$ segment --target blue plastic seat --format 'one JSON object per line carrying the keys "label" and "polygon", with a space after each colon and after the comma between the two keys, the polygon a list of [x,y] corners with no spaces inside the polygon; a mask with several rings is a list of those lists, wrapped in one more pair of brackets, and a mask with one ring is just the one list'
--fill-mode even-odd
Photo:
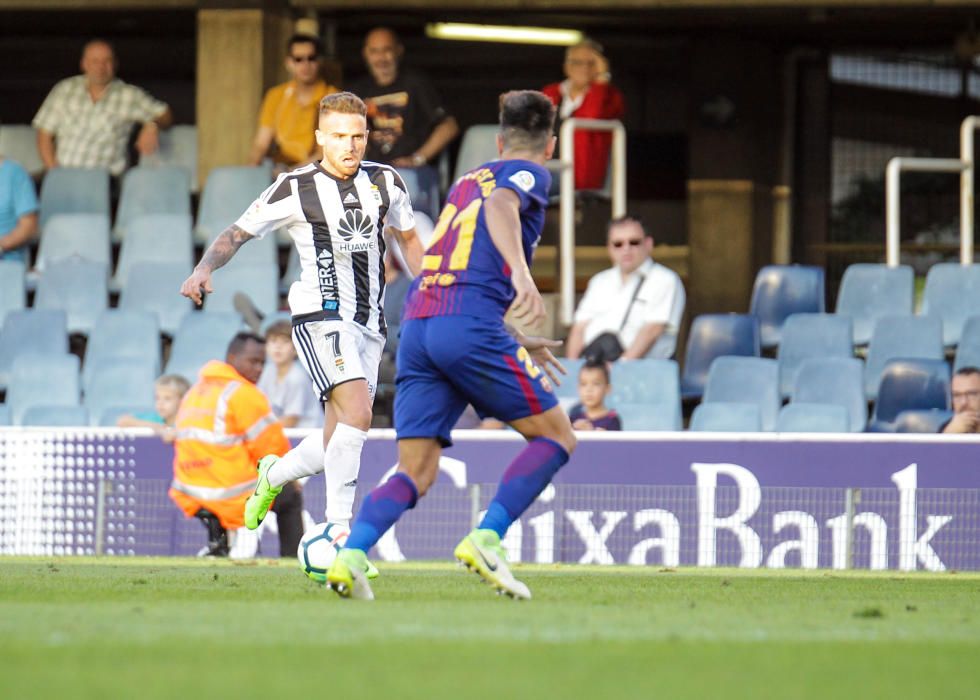
{"label": "blue plastic seat", "polygon": [[153,404],[146,405],[144,404],[137,405],[127,404],[113,404],[102,407],[99,414],[91,417],[93,424],[102,427],[113,427],[117,426],[118,419],[125,415],[139,416],[141,414],[152,414],[156,412]]}
{"label": "blue plastic seat", "polygon": [[800,403],[792,403],[783,407],[780,411],[776,428],[777,432],[824,433],[839,433],[850,432],[850,416],[846,407],[834,404]]}
{"label": "blue plastic seat", "polygon": [[917,358],[941,360],[945,357],[942,339],[942,326],[939,318],[930,316],[915,317],[911,316],[887,317],[877,319],[868,349],[865,371],[865,393],[868,400],[874,400],[878,393],[878,387],[884,368],[889,361],[895,358]]}
{"label": "blue plastic seat", "polygon": [[193,250],[191,218],[189,214],[151,214],[135,217],[127,227],[127,233],[121,244],[118,264],[115,275],[110,283],[110,287],[117,291],[122,289],[133,266],[140,263],[174,263],[189,271],[193,266]]}
{"label": "blue plastic seat", "polygon": [[623,431],[676,431],[681,430],[682,426],[679,413],[679,407],[667,402],[644,403],[632,402],[616,402],[614,406],[621,419],[621,423]]}
{"label": "blue plastic seat", "polygon": [[499,124],[475,124],[466,129],[462,137],[458,154],[453,178],[454,182],[467,172],[489,161],[497,160],[499,156],[496,141],[496,137],[500,130]]}
{"label": "blue plastic seat", "polygon": [[779,409],[782,403],[779,390],[778,363],[774,360],[766,358],[724,356],[718,358],[712,363],[704,393],[702,403],[726,402],[753,403],[759,407],[762,430],[770,431],[775,429]]}
{"label": "blue plastic seat", "polygon": [[177,330],[184,316],[191,311],[194,303],[179,294],[181,284],[190,274],[191,268],[181,263],[159,263],[145,262],[132,265],[119,299],[119,309],[134,311],[148,311],[156,314],[161,332],[172,336]]}
{"label": "blue plastic seat", "polygon": [[761,412],[759,406],[753,403],[733,402],[716,402],[712,403],[702,403],[695,408],[691,418],[689,429],[696,432],[760,432],[762,428]]}
{"label": "blue plastic seat", "polygon": [[980,314],[970,317],[966,320],[956,354],[954,365],[954,372],[966,367],[975,367],[980,368]]}
{"label": "blue plastic seat", "polygon": [[176,332],[168,361],[164,374],[179,374],[192,382],[196,381],[199,370],[208,362],[212,360],[224,361],[228,344],[237,332],[242,329],[242,321],[237,313],[212,312],[208,313],[190,313],[185,316]]}
{"label": "blue plastic seat", "polygon": [[825,296],[824,269],[819,267],[792,265],[772,265],[761,268],[756,276],[750,303],[750,313],[760,317],[761,344],[765,349],[780,345],[781,331],[785,320],[793,314],[810,313],[822,313],[825,309]]}
{"label": "blue plastic seat", "polygon": [[151,167],[169,165],[180,166],[189,174],[191,192],[198,193],[198,177],[197,130],[196,125],[176,125],[159,133],[159,148],[155,153],[147,155],[141,155],[139,165]]}
{"label": "blue plastic seat", "polygon": [[35,301],[35,307],[41,309],[63,309],[67,315],[67,328],[70,333],[89,334],[97,318],[108,307],[107,264],[72,258],[49,264],[39,279]]}
{"label": "blue plastic seat", "polygon": [[6,401],[11,410],[11,420],[14,425],[20,425],[27,409],[36,405],[50,405],[77,406],[80,402],[79,358],[75,355],[65,353],[61,354],[40,354],[20,355],[13,361]]}
{"label": "blue plastic seat", "polygon": [[84,406],[78,405],[73,406],[40,404],[32,406],[26,410],[21,419],[21,426],[42,427],[89,427],[89,412]]}
{"label": "blue plastic seat", "polygon": [[0,259],[0,326],[8,312],[22,310],[26,305],[26,271],[25,264],[21,261]]}
{"label": "blue plastic seat", "polygon": [[940,409],[929,409],[927,410],[906,410],[899,413],[894,422],[893,426],[896,433],[919,433],[934,434],[940,432],[940,430],[954,415],[952,411]]}
{"label": "blue plastic seat", "polygon": [[907,266],[888,267],[882,264],[859,263],[851,265],[846,269],[840,285],[835,313],[851,317],[853,322],[854,344],[865,345],[870,341],[876,319],[885,316],[907,316],[913,313],[914,276],[912,268]]}
{"label": "blue plastic seat", "polygon": [[9,407],[5,404],[0,404],[0,426],[10,426],[10,412]]}
{"label": "blue plastic seat", "polygon": [[[612,392],[609,398],[611,404],[618,407],[625,404],[641,404],[651,407],[648,415],[654,416],[653,410],[661,424],[672,426],[661,429],[680,430],[682,425],[679,372],[677,363],[672,360],[637,359],[633,360],[621,360],[613,363],[610,377]],[[573,383],[577,384],[577,374]]]}
{"label": "blue plastic seat", "polygon": [[726,314],[709,314],[699,316],[694,319],[689,333],[681,382],[681,388],[683,399],[698,398],[702,395],[712,362],[719,356],[741,356],[758,357],[761,351],[758,318],[752,315]]}
{"label": "blue plastic seat", "polygon": [[137,311],[122,309],[109,309],[101,314],[89,336],[82,375],[84,387],[88,388],[95,368],[110,363],[113,359],[126,358],[138,358],[150,362],[155,375],[159,373],[161,365],[160,335],[159,326],[156,315],[149,311]]}
{"label": "blue plastic seat", "polygon": [[809,358],[838,357],[853,357],[851,320],[847,317],[830,314],[795,314],[787,318],[782,330],[782,338],[777,353],[780,371],[780,387],[782,396],[787,399],[792,393],[797,371],[802,362]]}
{"label": "blue plastic seat", "polygon": [[39,229],[45,231],[48,220],[55,214],[94,214],[110,216],[109,173],[106,169],[72,168],[59,167],[50,170],[46,173],[40,190],[39,209]]}
{"label": "blue plastic seat", "polygon": [[44,165],[37,148],[37,138],[36,131],[30,124],[0,124],[0,153],[7,159],[18,162],[31,176],[44,172]]}
{"label": "blue plastic seat", "polygon": [[948,410],[950,406],[950,372],[948,364],[943,360],[900,358],[888,362],[882,374],[880,388],[874,408],[871,431],[893,431],[896,418],[901,412],[909,410],[927,410],[931,409]]}
{"label": "blue plastic seat", "polygon": [[44,269],[48,264],[75,257],[108,265],[110,260],[109,218],[107,214],[84,214],[58,214],[50,217],[41,234],[36,263],[37,269]]}
{"label": "blue plastic seat", "polygon": [[561,384],[555,388],[555,394],[560,398],[565,398],[574,399],[573,404],[578,402],[578,378],[580,370],[585,363],[583,358],[574,359],[564,358],[560,358],[559,360],[566,370],[568,374],[561,376]]}
{"label": "blue plastic seat", "polygon": [[268,266],[229,265],[217,270],[212,276],[213,292],[205,297],[203,308],[205,313],[234,311],[233,298],[236,292],[245,293],[262,313],[264,317],[274,313],[279,309],[278,270],[274,267]]}
{"label": "blue plastic seat", "polygon": [[137,166],[127,171],[122,180],[120,196],[113,233],[115,241],[124,240],[132,223],[137,217],[155,214],[182,215],[189,217],[191,213],[190,192],[190,176],[187,170],[178,166],[170,165],[154,167]]}
{"label": "blue plastic seat", "polygon": [[83,404],[87,407],[91,418],[96,425],[104,410],[111,406],[154,406],[154,382],[157,377],[151,361],[139,358],[114,358],[95,367],[85,391]]}
{"label": "blue plastic seat", "polygon": [[8,313],[0,330],[0,388],[4,388],[8,385],[11,368],[15,359],[22,354],[66,354],[69,349],[68,336],[66,328],[66,315],[64,311],[53,309],[27,309]]}
{"label": "blue plastic seat", "polygon": [[440,209],[439,182],[438,170],[429,166],[414,168],[402,168],[397,171],[402,178],[410,197],[413,207],[432,217],[437,217]]}
{"label": "blue plastic seat", "polygon": [[791,403],[811,403],[840,405],[847,409],[850,422],[849,432],[864,432],[867,422],[867,404],[863,388],[864,364],[859,358],[812,358],[804,360],[798,369],[791,399]]}
{"label": "blue plastic seat", "polygon": [[195,243],[208,244],[229,226],[233,224],[251,204],[271,183],[271,169],[266,166],[235,166],[214,168],[210,171],[200,201],[195,232]]}
{"label": "blue plastic seat", "polygon": [[980,311],[980,264],[962,265],[958,263],[939,263],[932,266],[927,273],[920,314],[924,315],[939,316],[943,321],[943,341],[946,346],[956,346],[959,342],[966,319]]}

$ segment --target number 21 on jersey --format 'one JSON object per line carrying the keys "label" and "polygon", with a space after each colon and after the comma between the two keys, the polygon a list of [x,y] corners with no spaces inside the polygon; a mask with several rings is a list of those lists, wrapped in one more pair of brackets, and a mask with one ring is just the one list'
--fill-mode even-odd
{"label": "number 21 on jersey", "polygon": [[448,253],[448,266],[444,265],[447,255],[442,254],[426,254],[423,258],[422,266],[423,272],[450,271],[461,271],[468,267],[478,215],[483,202],[482,198],[476,198],[460,211],[453,203],[447,203],[440,215],[426,253],[437,249],[439,242],[451,231],[456,233],[455,246]]}

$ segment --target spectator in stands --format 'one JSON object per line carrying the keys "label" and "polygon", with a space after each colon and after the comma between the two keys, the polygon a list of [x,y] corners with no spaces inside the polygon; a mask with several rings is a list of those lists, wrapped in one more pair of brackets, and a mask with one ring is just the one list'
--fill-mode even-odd
{"label": "spectator in stands", "polygon": [[170,127],[172,115],[167,104],[155,99],[142,89],[116,78],[116,59],[112,46],[104,40],[96,39],[85,44],[81,60],[82,74],[61,81],[51,90],[33,120],[33,125],[38,131],[38,150],[46,168],[65,167],[107,168],[113,176],[120,176],[127,166],[127,143],[135,124],[142,124],[135,145],[140,154],[149,155],[159,148],[158,130]]}
{"label": "spectator in stands", "polygon": [[939,431],[952,434],[975,433],[980,433],[980,368],[974,367],[963,367],[954,374],[951,385],[952,400],[954,415]]}
{"label": "spectator in stands", "polygon": [[190,383],[181,375],[172,374],[159,377],[154,384],[155,406],[153,412],[141,413],[134,415],[127,414],[119,417],[117,421],[117,427],[149,427],[166,442],[172,442],[176,436],[174,427],[181,400],[190,387]]}
{"label": "spectator in stands", "polygon": [[622,430],[621,421],[616,411],[606,407],[604,402],[611,390],[609,370],[605,362],[587,363],[581,368],[578,379],[578,388],[580,403],[574,405],[568,414],[575,430]]}
{"label": "spectator in stands", "polygon": [[268,89],[263,100],[259,117],[259,124],[248,159],[249,165],[257,165],[269,155],[282,170],[311,162],[317,158],[317,148],[314,136],[316,127],[320,100],[327,95],[337,92],[337,88],[326,83],[320,76],[321,42],[315,37],[297,33],[289,39],[287,46],[286,69],[292,79]]}
{"label": "spectator in stands", "polygon": [[362,54],[370,74],[352,83],[348,88],[363,99],[368,106],[369,140],[364,159],[390,164],[396,167],[420,167],[433,162],[460,131],[455,118],[447,113],[442,101],[429,79],[419,72],[399,69],[405,49],[394,31],[383,27],[372,29],[365,37]]}
{"label": "spectator in stands", "polygon": [[[208,546],[203,553],[209,556],[228,556],[233,543],[229,541],[228,531],[244,530],[244,503],[256,484],[256,465],[259,459],[268,454],[284,455],[290,447],[281,424],[273,415],[267,399],[256,386],[265,362],[265,341],[257,335],[241,332],[234,337],[228,347],[225,361],[211,361],[201,370],[198,381],[190,388],[180,405],[176,419],[174,478],[168,495],[187,516],[199,518],[208,530]],[[302,533],[301,514],[301,492],[295,488],[284,488],[276,501],[279,525],[280,557],[294,556]]]}
{"label": "spectator in stands", "polygon": [[[546,85],[542,90],[558,108],[558,130],[562,121],[569,118],[621,119],[625,111],[623,94],[610,83],[609,64],[603,53],[602,46],[593,40],[586,39],[566,50],[564,66],[565,81]],[[575,190],[602,190],[606,180],[611,142],[611,135],[605,132],[577,131],[574,138],[575,174]]]}
{"label": "spectator in stands", "polygon": [[292,338],[292,324],[284,319],[272,324],[265,333],[267,359],[257,385],[269,400],[273,412],[284,427],[317,428],[323,426],[324,412],[307,374],[298,361]]}
{"label": "spectator in stands", "polygon": [[591,279],[577,310],[567,343],[568,358],[585,357],[595,361],[613,361],[617,359],[657,358],[665,359],[673,356],[686,299],[684,288],[679,276],[672,270],[653,261],[650,257],[654,244],[653,238],[637,216],[628,215],[610,222],[607,235],[607,249],[614,266],[597,274]]}
{"label": "spectator in stands", "polygon": [[27,244],[36,236],[38,224],[38,203],[33,182],[26,170],[16,161],[5,159],[0,153],[0,258],[19,260],[27,263]]}

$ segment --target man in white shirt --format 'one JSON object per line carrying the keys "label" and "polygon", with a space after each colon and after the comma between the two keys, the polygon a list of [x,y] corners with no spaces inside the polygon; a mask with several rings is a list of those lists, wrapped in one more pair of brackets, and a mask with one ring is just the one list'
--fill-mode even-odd
{"label": "man in white shirt", "polygon": [[573,359],[582,356],[584,349],[603,333],[615,333],[623,350],[622,359],[652,358],[665,359],[673,357],[686,299],[683,283],[675,272],[651,259],[654,240],[637,217],[628,215],[610,222],[606,245],[614,266],[599,273],[591,279],[577,310],[567,343],[567,356]]}

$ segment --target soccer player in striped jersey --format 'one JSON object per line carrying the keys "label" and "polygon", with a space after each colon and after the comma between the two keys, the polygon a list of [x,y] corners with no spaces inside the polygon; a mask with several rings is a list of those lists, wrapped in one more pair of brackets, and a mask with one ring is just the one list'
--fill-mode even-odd
{"label": "soccer player in striped jersey", "polygon": [[535,91],[512,91],[501,96],[498,147],[502,159],[482,165],[459,178],[451,190],[406,303],[399,346],[395,421],[399,450],[399,468],[393,476],[365,497],[345,546],[328,572],[328,584],[342,596],[367,599],[374,597],[364,573],[367,552],[407,509],[411,509],[435,481],[442,449],[452,444],[450,430],[469,403],[484,417],[492,416],[508,423],[528,440],[528,444],[505,471],[497,492],[482,522],[458,544],[454,556],[501,592],[516,598],[530,598],[530,590],[509,571],[500,541],[508,529],[534,501],[568,459],[576,442],[568,417],[559,405],[546,375],[557,382],[555,371],[565,372],[548,349],[561,343],[510,333],[503,320],[508,307],[513,306],[515,316],[532,326],[544,317],[544,304],[530,273],[530,262],[543,227],[550,177],[543,164],[554,152],[554,108],[547,96]]}
{"label": "soccer player in striped jersey", "polygon": [[228,229],[211,244],[191,275],[182,285],[181,293],[200,305],[203,292],[211,292],[211,273],[229,261],[241,245],[285,227],[297,249],[301,267],[300,279],[292,285],[288,296],[293,326],[292,337],[299,357],[327,408],[323,434],[310,435],[283,457],[268,456],[260,460],[257,487],[245,506],[246,526],[256,529],[285,482],[325,470],[327,489],[326,521],[348,526],[354,500],[362,447],[372,420],[372,408],[386,328],[383,314],[385,233],[394,234],[414,275],[419,269],[422,250],[415,233],[414,213],[404,184],[393,167],[362,160],[367,140],[366,105],[357,96],[343,91],[321,99],[316,141],[323,150],[323,159],[279,176]]}

